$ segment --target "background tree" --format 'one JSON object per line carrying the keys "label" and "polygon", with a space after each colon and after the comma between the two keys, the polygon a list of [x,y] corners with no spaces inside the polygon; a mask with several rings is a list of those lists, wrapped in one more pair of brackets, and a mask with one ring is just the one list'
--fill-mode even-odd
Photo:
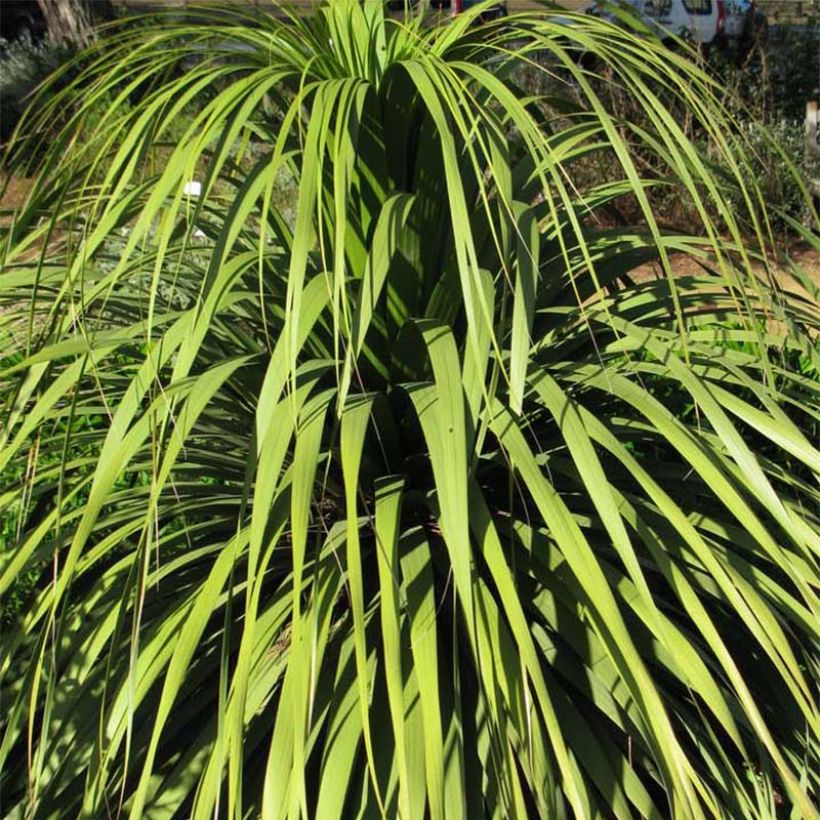
{"label": "background tree", "polygon": [[49,36],[53,42],[82,48],[89,45],[95,39],[94,25],[101,20],[111,19],[113,10],[109,0],[36,0],[45,19]]}

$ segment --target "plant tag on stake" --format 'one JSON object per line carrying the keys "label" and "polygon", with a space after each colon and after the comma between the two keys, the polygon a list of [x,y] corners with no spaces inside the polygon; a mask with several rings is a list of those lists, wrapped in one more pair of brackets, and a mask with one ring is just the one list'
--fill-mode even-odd
{"label": "plant tag on stake", "polygon": [[[198,181],[192,180],[184,184],[183,192],[186,196],[193,197],[197,197],[201,196],[202,190],[202,183]],[[203,238],[207,235],[199,228],[195,226],[192,236],[196,238]]]}

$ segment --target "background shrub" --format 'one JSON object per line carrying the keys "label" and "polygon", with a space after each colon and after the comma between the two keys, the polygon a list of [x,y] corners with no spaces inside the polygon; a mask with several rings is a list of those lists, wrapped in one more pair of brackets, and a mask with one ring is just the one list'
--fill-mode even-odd
{"label": "background shrub", "polygon": [[65,46],[54,44],[47,38],[36,41],[26,29],[18,38],[12,41],[0,40],[0,138],[4,142],[10,137],[20,118],[31,100],[31,96],[37,87],[66,60],[73,55],[73,51]]}

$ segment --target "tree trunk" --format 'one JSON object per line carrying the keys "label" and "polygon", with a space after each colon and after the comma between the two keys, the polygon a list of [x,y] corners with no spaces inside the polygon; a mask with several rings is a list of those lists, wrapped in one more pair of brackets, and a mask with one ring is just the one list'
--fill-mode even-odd
{"label": "tree trunk", "polygon": [[107,0],[37,0],[44,17],[50,39],[54,42],[81,47],[89,45],[95,38],[93,23],[96,16],[108,16],[111,9]]}

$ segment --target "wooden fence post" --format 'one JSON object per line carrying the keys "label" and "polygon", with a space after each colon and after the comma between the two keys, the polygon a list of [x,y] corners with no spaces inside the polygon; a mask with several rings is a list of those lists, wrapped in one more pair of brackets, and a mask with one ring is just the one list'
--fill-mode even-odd
{"label": "wooden fence post", "polygon": [[818,145],[818,101],[810,101],[806,103],[805,134],[807,149],[811,154],[817,154],[820,149]]}
{"label": "wooden fence post", "polygon": [[[816,100],[807,102],[806,107],[805,132],[806,146],[807,155],[820,158],[820,145],[818,141],[818,102]],[[810,177],[807,181],[807,186],[816,208],[820,213],[820,178],[816,178]],[[820,232],[820,221],[815,227]]]}

